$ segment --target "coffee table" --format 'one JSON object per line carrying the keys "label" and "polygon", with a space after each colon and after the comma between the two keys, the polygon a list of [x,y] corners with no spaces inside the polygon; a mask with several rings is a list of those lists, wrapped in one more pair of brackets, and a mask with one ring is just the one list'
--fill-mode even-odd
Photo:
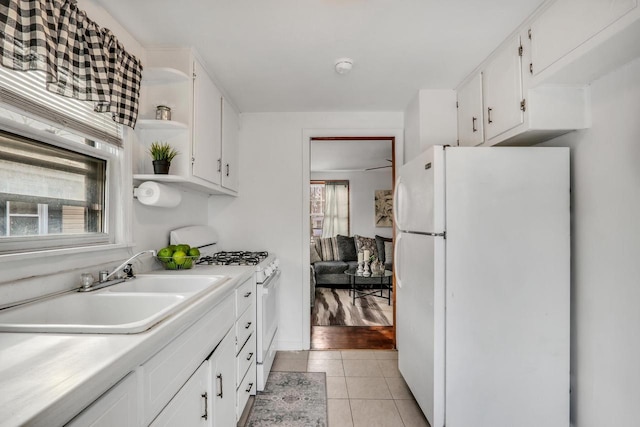
{"label": "coffee table", "polygon": [[[391,294],[391,279],[393,275],[393,271],[386,270],[381,273],[372,273],[369,277],[358,273],[356,269],[349,269],[344,272],[350,279],[350,293],[352,296],[352,304],[355,305],[355,299],[365,297],[370,295],[387,299],[390,306]],[[360,280],[360,284],[358,284],[358,279],[373,279],[379,279],[379,287],[371,287],[378,285],[377,281],[368,280],[367,283],[362,283],[362,280]],[[386,298],[383,294],[384,289],[388,291]]]}

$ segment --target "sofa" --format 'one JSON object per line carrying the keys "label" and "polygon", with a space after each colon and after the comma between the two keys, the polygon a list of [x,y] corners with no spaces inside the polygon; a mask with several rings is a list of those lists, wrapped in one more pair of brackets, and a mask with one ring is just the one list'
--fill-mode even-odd
{"label": "sofa", "polygon": [[350,284],[349,277],[344,272],[349,269],[357,269],[357,253],[369,250],[372,256],[381,261],[385,266],[385,270],[393,270],[392,239],[379,236],[373,238],[360,236],[338,236],[330,238],[319,238],[310,246],[312,287],[319,286],[331,287]]}

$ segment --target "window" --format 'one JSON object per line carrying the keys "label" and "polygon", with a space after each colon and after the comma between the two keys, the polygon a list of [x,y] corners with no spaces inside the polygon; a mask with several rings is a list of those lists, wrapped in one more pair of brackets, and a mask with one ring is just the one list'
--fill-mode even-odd
{"label": "window", "polygon": [[0,252],[11,252],[19,248],[40,249],[48,247],[60,247],[84,243],[108,242],[106,218],[106,188],[107,160],[0,131]]}
{"label": "window", "polygon": [[310,236],[312,244],[317,238],[324,237],[332,237],[339,234],[344,235],[349,235],[349,217],[350,213],[349,198],[349,181],[311,181],[310,186]]}

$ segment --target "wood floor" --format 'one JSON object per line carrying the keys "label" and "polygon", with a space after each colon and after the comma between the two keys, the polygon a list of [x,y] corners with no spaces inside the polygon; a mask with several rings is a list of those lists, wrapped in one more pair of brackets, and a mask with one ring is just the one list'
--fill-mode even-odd
{"label": "wood floor", "polygon": [[311,326],[311,349],[316,350],[341,349],[394,349],[394,335],[393,326]]}

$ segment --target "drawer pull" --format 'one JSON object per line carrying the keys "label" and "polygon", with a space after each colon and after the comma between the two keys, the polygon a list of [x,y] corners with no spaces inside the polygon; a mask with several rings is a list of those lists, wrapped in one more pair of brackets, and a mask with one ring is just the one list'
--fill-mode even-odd
{"label": "drawer pull", "polygon": [[247,298],[253,293],[250,291],[244,294],[245,299],[246,298]]}
{"label": "drawer pull", "polygon": [[245,329],[249,329],[251,327],[252,323],[253,322],[247,322],[246,326],[245,324]]}
{"label": "drawer pull", "polygon": [[248,393],[250,393],[253,387],[253,383],[249,383],[248,386],[248,387],[245,391]]}
{"label": "drawer pull", "polygon": [[493,123],[493,121],[491,117],[492,109],[493,108],[487,108],[488,116],[488,122],[489,124]]}
{"label": "drawer pull", "polygon": [[477,130],[476,123],[477,119],[476,117],[472,117],[472,130],[473,132],[477,132],[478,128]]}
{"label": "drawer pull", "polygon": [[203,398],[204,398],[205,406],[204,404],[205,409],[204,413],[205,414],[200,417],[206,420],[208,419],[208,397],[206,392],[200,396]]}
{"label": "drawer pull", "polygon": [[223,398],[223,383],[222,374],[217,374],[216,379],[219,380],[219,389],[218,387],[219,393],[216,394],[218,397]]}
{"label": "drawer pull", "polygon": [[252,352],[250,353],[249,353],[246,359],[248,361],[252,359],[254,353]]}

